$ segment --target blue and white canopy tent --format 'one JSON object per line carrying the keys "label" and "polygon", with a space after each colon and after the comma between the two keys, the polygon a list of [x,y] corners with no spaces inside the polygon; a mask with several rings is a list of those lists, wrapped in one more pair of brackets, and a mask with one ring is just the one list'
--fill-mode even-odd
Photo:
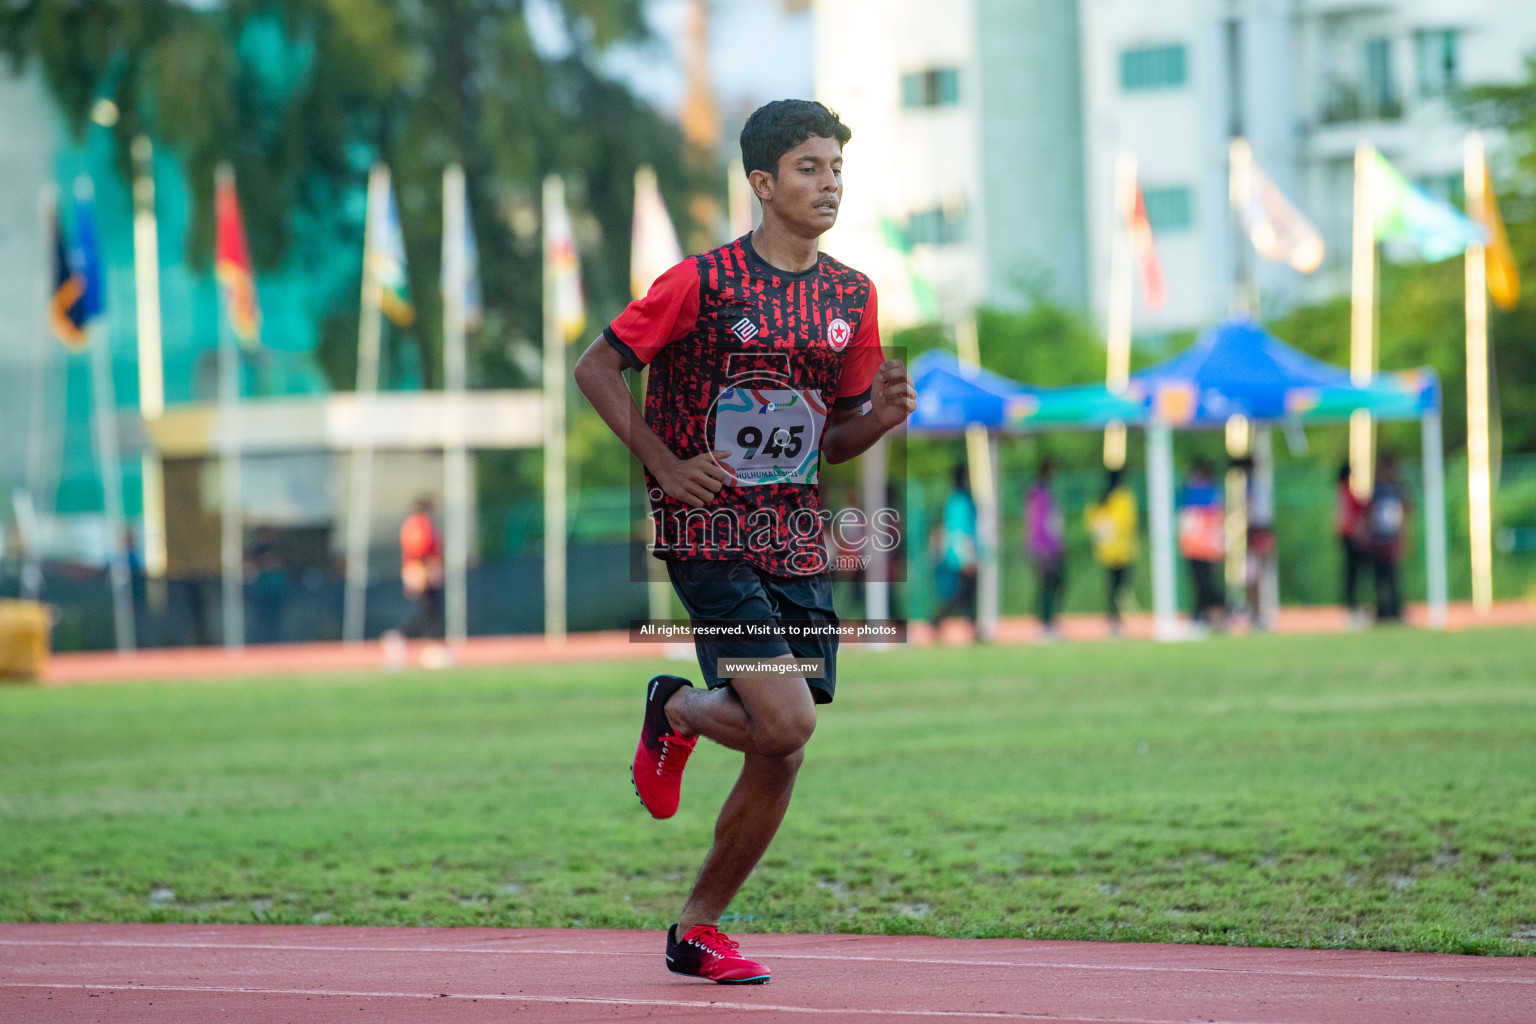
{"label": "blue and white canopy tent", "polygon": [[[1428,368],[1383,374],[1356,386],[1349,372],[1299,352],[1244,318],[1212,327],[1186,351],[1132,375],[1124,395],[1111,395],[1103,385],[1037,389],[980,369],[964,367],[949,352],[927,352],[912,365],[919,403],[907,426],[913,433],[943,435],[981,424],[994,436],[1062,429],[1099,429],[1114,421],[1145,428],[1147,438],[1148,495],[1157,633],[1164,638],[1176,636],[1172,430],[1223,428],[1233,416],[1242,416],[1255,426],[1341,422],[1363,409],[1379,420],[1420,420],[1422,429],[1427,573],[1431,623],[1444,624],[1446,596],[1446,545],[1439,381]],[[1268,431],[1259,431],[1255,462],[1263,488],[1268,476]]]}

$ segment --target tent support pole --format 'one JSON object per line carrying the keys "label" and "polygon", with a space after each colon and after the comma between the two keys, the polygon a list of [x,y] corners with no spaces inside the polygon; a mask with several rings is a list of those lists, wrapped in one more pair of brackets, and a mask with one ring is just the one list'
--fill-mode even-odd
{"label": "tent support pole", "polygon": [[967,429],[968,447],[972,469],[972,490],[977,504],[978,588],[977,627],[979,640],[992,641],[996,639],[999,620],[1000,600],[999,504],[997,463],[998,459],[998,442],[985,427],[974,425]]}
{"label": "tent support pole", "polygon": [[[1253,507],[1250,511],[1253,521],[1266,525],[1273,529],[1275,521],[1274,508],[1274,478],[1273,433],[1271,427],[1263,426],[1255,432],[1253,448],[1255,480]],[[1258,621],[1265,629],[1273,630],[1277,625],[1280,606],[1278,556],[1265,559],[1259,582],[1259,608],[1254,610]]]}
{"label": "tent support pole", "polygon": [[[874,527],[875,517],[886,505],[887,481],[887,440],[883,437],[862,455],[860,460],[862,495],[864,548],[861,554],[865,560],[865,619],[880,620],[889,618],[889,581],[887,553],[879,547]],[[871,645],[876,649],[886,649],[886,644]]]}
{"label": "tent support pole", "polygon": [[1447,544],[1442,431],[1440,411],[1433,411],[1425,414],[1421,421],[1422,452],[1424,488],[1426,572],[1429,626],[1434,629],[1445,629],[1447,622]]}
{"label": "tent support pole", "polygon": [[1148,480],[1149,525],[1152,559],[1153,585],[1154,634],[1160,642],[1178,639],[1174,538],[1174,514],[1172,432],[1167,424],[1154,422],[1148,425],[1146,433]]}

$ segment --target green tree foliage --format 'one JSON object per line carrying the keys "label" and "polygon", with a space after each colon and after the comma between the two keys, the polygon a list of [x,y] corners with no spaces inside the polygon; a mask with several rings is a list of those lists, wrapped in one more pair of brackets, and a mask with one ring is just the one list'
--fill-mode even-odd
{"label": "green tree foliage", "polygon": [[465,165],[488,316],[471,342],[471,381],[482,386],[529,384],[525,363],[536,363],[541,316],[538,198],[541,178],[550,171],[564,173],[584,249],[586,289],[596,322],[627,302],[631,182],[638,163],[652,163],[678,211],[684,195],[713,185],[697,179],[708,160],[686,160],[678,129],[597,70],[597,58],[611,43],[643,40],[642,0],[551,0],[569,43],[563,54],[540,53],[519,0],[232,0],[219,4],[169,0],[20,0],[0,7],[0,45],[18,69],[35,62],[70,126],[82,133],[98,100],[110,97],[121,111],[114,130],[125,175],[130,141],[142,131],[179,154],[196,196],[191,258],[205,264],[212,252],[212,169],[224,159],[233,162],[255,258],[264,268],[286,263],[330,284],[315,316],[322,324],[319,357],[335,387],[352,386],[364,187],[368,168],[378,158],[391,165],[401,211],[418,322],[394,343],[418,346],[416,360],[428,387],[440,380],[441,172],[450,161]]}

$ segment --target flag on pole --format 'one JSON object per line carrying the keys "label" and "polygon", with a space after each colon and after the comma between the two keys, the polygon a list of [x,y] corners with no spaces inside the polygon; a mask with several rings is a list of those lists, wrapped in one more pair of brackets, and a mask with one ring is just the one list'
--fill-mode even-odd
{"label": "flag on pole", "polygon": [[659,190],[656,173],[648,164],[636,169],[633,218],[630,280],[632,297],[638,299],[643,298],[657,277],[684,259],[676,231]]}
{"label": "flag on pole", "polygon": [[579,262],[573,228],[564,199],[563,180],[557,175],[549,175],[544,182],[544,270],[552,286],[547,293],[552,297],[554,308],[545,312],[547,317],[552,315],[564,340],[568,343],[579,337],[585,326],[585,310]]}
{"label": "flag on pole", "polygon": [[1264,259],[1289,265],[1300,273],[1310,274],[1320,266],[1324,255],[1324,244],[1320,234],[1261,170],[1253,159],[1251,149],[1245,140],[1235,139],[1230,148],[1231,176],[1231,201],[1254,248]]}
{"label": "flag on pole", "polygon": [[384,192],[383,208],[369,213],[379,217],[378,229],[374,234],[374,250],[368,254],[367,265],[381,287],[380,306],[385,315],[397,326],[408,326],[414,321],[415,311],[410,295],[406,259],[406,253],[400,219],[392,187],[387,187]]}
{"label": "flag on pole", "polygon": [[260,312],[256,294],[254,272],[238,202],[233,169],[227,163],[220,166],[216,173],[215,214],[216,220],[216,277],[219,283],[225,314],[235,338],[246,348],[256,348],[260,342]]}
{"label": "flag on pole", "polygon": [[87,318],[85,307],[86,278],[67,239],[59,207],[55,203],[52,218],[54,261],[54,282],[49,304],[49,321],[51,331],[65,347],[72,351],[80,351],[87,345],[87,339],[84,329]]}
{"label": "flag on pole", "polygon": [[[479,273],[479,255],[477,241],[474,232],[467,192],[465,191],[461,217],[463,228],[462,235],[464,270],[462,302],[463,306],[464,330],[468,332],[476,331],[483,321],[483,297]],[[441,287],[445,295],[450,285],[448,278],[448,262],[445,256],[442,267]],[[445,235],[445,246],[450,243]]]}
{"label": "flag on pole", "polygon": [[94,216],[94,189],[89,177],[81,176],[77,181],[75,192],[75,244],[71,261],[83,276],[85,284],[81,299],[82,324],[87,324],[106,310],[106,287],[103,256]]}
{"label": "flag on pole", "polygon": [[1157,252],[1142,190],[1138,181],[1135,186],[1134,201],[1128,219],[1127,227],[1131,248],[1140,276],[1144,301],[1149,310],[1160,310],[1166,302],[1166,282]]}
{"label": "flag on pole", "polygon": [[1388,243],[1387,254],[1401,263],[1403,258],[1437,262],[1461,254],[1469,245],[1484,243],[1487,239],[1484,227],[1407,179],[1378,152],[1373,150],[1369,184],[1375,239]]}
{"label": "flag on pole", "polygon": [[1491,179],[1485,161],[1483,169],[1483,201],[1480,209],[1472,211],[1477,220],[1481,223],[1491,241],[1488,245],[1486,273],[1489,292],[1495,304],[1503,311],[1513,310],[1519,302],[1520,286],[1517,262],[1513,253],[1501,215]]}

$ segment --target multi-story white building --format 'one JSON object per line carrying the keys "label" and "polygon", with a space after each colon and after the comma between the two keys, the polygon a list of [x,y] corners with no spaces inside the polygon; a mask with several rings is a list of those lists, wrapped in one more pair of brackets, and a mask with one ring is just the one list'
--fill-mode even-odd
{"label": "multi-story white building", "polygon": [[[1105,313],[1114,225],[1114,165],[1121,151],[1134,153],[1168,284],[1168,303],[1155,313],[1136,305],[1137,332],[1204,326],[1231,309],[1239,279],[1252,272],[1265,311],[1347,289],[1355,145],[1368,138],[1408,176],[1459,202],[1463,134],[1446,96],[1458,85],[1520,79],[1523,56],[1536,50],[1536,5],[1495,0],[937,0],[822,0],[817,6],[817,87],[820,98],[847,114],[857,141],[850,147],[846,215],[828,249],[863,257],[855,238],[891,238],[893,225],[912,243],[909,265],[934,283],[942,316],[976,302],[1017,305],[1019,276],[1045,281],[1056,298]],[[1238,134],[1250,141],[1256,162],[1321,230],[1328,251],[1322,268],[1306,279],[1284,266],[1259,265],[1234,229],[1228,201],[1227,145]],[[871,241],[867,260],[891,263]]]}
{"label": "multi-story white building", "polygon": [[[881,288],[882,312],[895,322],[953,317],[982,302],[1019,305],[1030,288],[1043,288],[1062,302],[1087,302],[1076,4],[1069,0],[820,0],[816,4],[817,97],[842,114],[855,133],[845,161],[846,198],[838,226],[827,239],[828,251],[872,274]],[[926,283],[915,295],[900,282],[911,277]]]}
{"label": "multi-story white building", "polygon": [[[1520,79],[1523,56],[1536,48],[1536,6],[1489,0],[1259,0],[1080,0],[1090,266],[1094,310],[1102,315],[1107,303],[1114,163],[1119,151],[1134,152],[1170,288],[1166,307],[1155,313],[1138,309],[1137,325],[1155,330],[1203,325],[1230,309],[1240,277],[1253,271],[1265,309],[1348,290],[1355,147],[1362,138],[1372,142],[1409,177],[1460,203],[1464,129],[1447,99],[1458,85]],[[1227,145],[1237,134],[1249,139],[1256,161],[1318,227],[1328,250],[1322,267],[1307,279],[1286,267],[1258,263],[1234,229],[1228,202]]]}

